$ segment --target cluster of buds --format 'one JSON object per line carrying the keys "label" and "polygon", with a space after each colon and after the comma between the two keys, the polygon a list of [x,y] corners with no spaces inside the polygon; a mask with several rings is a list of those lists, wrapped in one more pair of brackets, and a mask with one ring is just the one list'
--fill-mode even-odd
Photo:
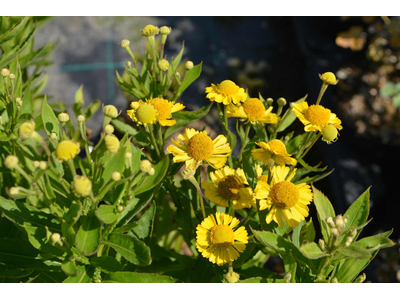
{"label": "cluster of buds", "polygon": [[142,160],[140,163],[140,170],[144,173],[146,173],[151,176],[154,175],[155,171],[153,167],[152,166],[151,162],[148,160]]}
{"label": "cluster of buds", "polygon": [[[337,215],[335,218],[329,217],[326,218],[326,222],[328,225],[330,229],[331,236],[336,242],[343,233],[344,232],[347,221],[348,221],[346,217],[344,217],[341,215]],[[354,229],[350,231],[350,235],[348,236],[344,245],[346,246],[346,247],[350,245],[356,236],[358,231]]]}

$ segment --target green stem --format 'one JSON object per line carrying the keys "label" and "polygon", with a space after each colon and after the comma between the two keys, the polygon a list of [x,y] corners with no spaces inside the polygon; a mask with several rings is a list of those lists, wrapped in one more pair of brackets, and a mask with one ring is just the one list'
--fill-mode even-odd
{"label": "green stem", "polygon": [[316,102],[316,105],[319,105],[320,101],[321,101],[322,97],[326,90],[328,86],[328,83],[327,85],[324,81],[323,84],[322,84],[318,98]]}
{"label": "green stem", "polygon": [[161,157],[159,147],[158,149],[158,145],[153,132],[153,125],[151,124],[147,127],[149,127],[149,130],[152,142],[153,145],[159,158]]}
{"label": "green stem", "polygon": [[320,133],[317,135],[316,136],[310,145],[306,150],[301,156],[300,158],[303,158],[313,146],[322,134]]}
{"label": "green stem", "polygon": [[244,138],[243,138],[241,147],[239,155],[238,162],[240,164],[242,163],[242,159],[243,151],[248,142],[249,139],[248,138],[251,126],[250,122],[249,121],[246,125],[245,134]]}

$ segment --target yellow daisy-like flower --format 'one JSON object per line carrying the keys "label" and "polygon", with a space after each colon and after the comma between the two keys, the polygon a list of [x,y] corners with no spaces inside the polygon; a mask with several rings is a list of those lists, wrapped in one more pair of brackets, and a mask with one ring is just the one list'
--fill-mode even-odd
{"label": "yellow daisy-like flower", "polygon": [[270,184],[263,180],[258,181],[255,191],[255,198],[260,200],[260,210],[269,209],[269,213],[266,217],[266,221],[268,224],[274,221],[280,226],[284,226],[282,214],[288,225],[293,228],[297,227],[299,223],[307,217],[309,213],[308,205],[312,202],[313,196],[310,186],[304,183],[298,184],[297,185],[291,182],[296,172],[295,168],[289,175],[290,168],[286,166],[277,166],[272,168],[272,180]]}
{"label": "yellow daisy-like flower", "polygon": [[213,101],[227,105],[231,103],[237,104],[243,102],[247,99],[247,95],[244,89],[239,87],[232,81],[228,80],[224,80],[219,84],[216,85],[212,84],[211,87],[207,87],[205,91],[207,94],[206,98],[210,99],[210,101]]}
{"label": "yellow daisy-like flower", "polygon": [[57,145],[55,156],[56,154],[57,159],[61,161],[67,161],[75,158],[75,157],[80,151],[80,147],[78,143],[73,141],[68,140],[64,140]]}
{"label": "yellow daisy-like flower", "polygon": [[139,100],[141,101],[132,102],[130,106],[133,109],[126,112],[131,119],[139,124],[147,125],[148,124],[152,124],[158,122],[162,126],[172,126],[177,122],[174,120],[168,120],[172,117],[172,113],[179,111],[186,107],[180,103],[175,103],[171,101],[166,100],[162,98],[152,98],[146,101]]}
{"label": "yellow daisy-like flower", "polygon": [[185,133],[178,136],[179,141],[171,139],[173,145],[170,145],[167,150],[174,155],[173,161],[174,163],[181,162],[185,162],[187,169],[195,169],[205,161],[206,162],[215,169],[221,168],[225,165],[227,158],[231,153],[231,149],[226,137],[222,135],[217,136],[213,141],[208,135],[206,131],[199,132],[194,129],[185,128]]}
{"label": "yellow daisy-like flower", "polygon": [[256,144],[262,148],[260,149],[253,149],[252,154],[255,160],[259,161],[263,161],[265,165],[269,164],[270,159],[273,158],[277,164],[282,165],[288,164],[296,166],[297,162],[296,159],[292,158],[290,154],[287,152],[285,144],[281,141],[277,139],[273,139],[267,143],[263,142],[256,142]]}
{"label": "yellow daisy-like flower", "polygon": [[235,230],[233,229],[241,223],[238,219],[223,213],[216,212],[216,215],[210,215],[202,221],[202,223],[197,226],[196,231],[197,235],[196,242],[196,246],[202,256],[209,259],[209,261],[218,265],[222,265],[230,262],[236,260],[245,249],[248,242],[248,234],[244,226],[242,226]]}
{"label": "yellow daisy-like flower", "polygon": [[272,105],[267,111],[264,105],[259,99],[255,98],[249,98],[242,104],[237,106],[230,103],[227,108],[227,117],[230,118],[234,117],[239,118],[243,121],[247,121],[253,124],[260,122],[270,124],[276,124],[279,120],[276,114],[271,112],[273,108]]}
{"label": "yellow daisy-like flower", "polygon": [[214,172],[210,172],[211,183],[207,179],[202,182],[202,187],[205,191],[205,197],[217,205],[224,207],[229,207],[229,201],[232,200],[232,208],[236,210],[246,208],[250,208],[253,197],[253,192],[251,187],[246,186],[248,183],[243,170],[239,168],[235,170],[227,166],[223,168],[219,169]]}
{"label": "yellow daisy-like flower", "polygon": [[296,103],[293,107],[293,111],[299,119],[305,126],[304,130],[307,132],[316,131],[322,132],[326,125],[334,125],[337,129],[341,130],[342,128],[341,124],[341,120],[333,113],[328,109],[320,105],[313,105],[309,106],[307,101]]}

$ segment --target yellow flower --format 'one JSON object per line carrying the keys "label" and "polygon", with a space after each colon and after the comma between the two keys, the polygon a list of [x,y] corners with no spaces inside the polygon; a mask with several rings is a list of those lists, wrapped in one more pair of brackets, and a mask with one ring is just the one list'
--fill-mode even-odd
{"label": "yellow flower", "polygon": [[245,249],[248,242],[248,234],[244,226],[239,227],[236,231],[233,229],[241,223],[238,219],[223,213],[218,212],[214,215],[210,215],[204,219],[202,223],[197,226],[196,231],[197,235],[196,244],[197,249],[201,252],[203,257],[208,258],[210,262],[215,263],[218,265],[222,265],[230,262],[236,260]]}
{"label": "yellow flower", "polygon": [[72,183],[72,187],[74,194],[78,197],[85,197],[89,196],[92,190],[92,183],[89,178],[88,178],[84,176],[75,176],[75,177]]}
{"label": "yellow flower", "polygon": [[233,82],[229,80],[225,80],[216,85],[212,84],[211,87],[207,87],[205,91],[207,94],[206,98],[210,99],[210,101],[213,101],[227,105],[231,103],[237,104],[243,102],[247,99],[247,95],[244,89],[239,87]]}
{"label": "yellow flower", "polygon": [[297,185],[290,182],[293,178],[296,172],[295,168],[289,175],[290,168],[286,166],[277,166],[272,168],[272,180],[270,184],[263,180],[258,181],[255,191],[255,198],[260,200],[260,210],[269,209],[269,213],[266,217],[266,221],[268,224],[274,221],[280,226],[284,226],[282,214],[288,225],[293,228],[297,227],[299,223],[307,217],[309,210],[307,206],[311,203],[313,196],[309,185],[302,183]]}
{"label": "yellow flower", "polygon": [[272,105],[267,111],[264,105],[259,99],[255,98],[249,98],[242,104],[237,106],[230,103],[227,108],[227,117],[230,118],[232,117],[239,118],[243,121],[248,121],[254,124],[257,122],[272,124],[276,124],[279,119],[276,114],[271,112],[273,108]]}
{"label": "yellow flower", "polygon": [[341,130],[342,128],[341,124],[341,120],[333,113],[328,109],[320,105],[314,105],[308,106],[308,103],[305,101],[297,103],[293,106],[293,111],[299,119],[305,126],[304,130],[307,132],[314,131],[318,131],[322,132],[326,125],[331,124],[329,125],[334,125],[337,129]]}
{"label": "yellow flower", "polygon": [[239,168],[235,170],[227,166],[223,168],[219,169],[214,172],[210,172],[211,183],[207,179],[202,182],[202,187],[205,191],[205,197],[217,205],[224,207],[229,207],[229,201],[232,200],[232,208],[236,210],[246,208],[250,208],[253,197],[252,187],[244,186],[249,184],[248,183],[243,170]]}
{"label": "yellow flower", "polygon": [[60,142],[57,147],[56,150],[56,156],[58,160],[63,161],[67,161],[73,159],[80,152],[80,148],[79,144],[73,141],[67,140],[63,140],[65,141]]}
{"label": "yellow flower", "polygon": [[118,152],[120,146],[120,142],[118,138],[115,135],[111,134],[107,134],[104,139],[105,141],[106,146],[107,150],[114,154]]}
{"label": "yellow flower", "polygon": [[143,101],[132,102],[131,105],[132,110],[128,110],[127,113],[131,119],[139,124],[143,124],[144,125],[156,123],[158,121],[161,126],[172,126],[177,122],[174,120],[170,120],[172,113],[179,111],[186,107],[180,103],[175,103],[171,101],[166,100],[162,98],[151,98],[145,102]]}
{"label": "yellow flower", "polygon": [[263,171],[262,167],[259,164],[255,164],[256,175],[258,180],[263,180],[267,182],[268,180],[268,175],[263,175]]}
{"label": "yellow flower", "polygon": [[221,168],[226,164],[227,158],[231,153],[231,149],[226,137],[222,135],[217,136],[213,141],[208,135],[206,131],[199,132],[194,129],[185,128],[185,133],[178,136],[179,141],[171,139],[173,145],[168,146],[167,150],[174,155],[173,161],[174,163],[181,162],[185,162],[187,168],[195,169],[205,161],[212,167],[215,169]]}
{"label": "yellow flower", "polygon": [[263,161],[265,165],[269,164],[270,158],[274,159],[277,164],[282,165],[288,164],[292,165],[296,165],[297,163],[296,159],[292,158],[287,152],[285,144],[281,140],[274,139],[267,143],[263,142],[256,142],[256,144],[262,148],[260,149],[253,149],[252,154],[255,160],[259,161]]}

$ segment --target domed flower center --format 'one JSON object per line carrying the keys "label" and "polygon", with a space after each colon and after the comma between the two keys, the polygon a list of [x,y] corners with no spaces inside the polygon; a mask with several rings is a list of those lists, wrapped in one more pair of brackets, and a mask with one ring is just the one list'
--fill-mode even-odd
{"label": "domed flower center", "polygon": [[239,191],[243,186],[243,185],[238,177],[234,175],[229,175],[220,181],[218,187],[218,192],[224,199],[229,200],[237,200],[240,198]]}
{"label": "domed flower center", "polygon": [[281,154],[286,153],[286,147],[285,145],[282,141],[275,139],[267,143],[270,147],[273,153],[277,154]]}
{"label": "domed flower center", "polygon": [[287,209],[292,207],[296,205],[299,199],[299,192],[297,188],[293,183],[287,181],[283,181],[276,184],[272,187],[271,192],[270,192],[273,203],[279,208],[283,209]]}
{"label": "domed flower center", "polygon": [[206,134],[202,132],[195,135],[191,138],[190,139],[187,146],[187,153],[193,158],[198,161],[203,160],[208,158],[213,155],[214,149],[214,145],[211,138],[206,135]]}
{"label": "domed flower center", "polygon": [[305,113],[305,117],[312,125],[316,125],[321,127],[322,128],[329,122],[330,114],[329,110],[320,105],[311,105],[307,110]]}
{"label": "domed flower center", "polygon": [[138,121],[144,124],[154,123],[156,116],[156,110],[154,106],[150,104],[145,104],[147,103],[140,105],[136,111],[136,117]]}
{"label": "domed flower center", "polygon": [[238,92],[239,88],[235,83],[229,80],[224,80],[218,85],[218,89],[221,94],[228,95],[235,94]]}
{"label": "domed flower center", "polygon": [[242,104],[242,105],[245,112],[249,117],[250,121],[255,121],[259,119],[264,116],[266,110],[263,104],[259,99],[255,98],[251,98],[247,100]]}
{"label": "domed flower center", "polygon": [[155,98],[151,100],[152,105],[153,104],[157,111],[159,115],[158,119],[161,120],[165,120],[171,117],[171,107],[168,101],[169,100],[167,100],[160,98]]}
{"label": "domed flower center", "polygon": [[222,248],[226,248],[233,244],[234,240],[234,234],[233,229],[226,225],[216,225],[211,229],[210,236],[211,243],[218,249]]}

